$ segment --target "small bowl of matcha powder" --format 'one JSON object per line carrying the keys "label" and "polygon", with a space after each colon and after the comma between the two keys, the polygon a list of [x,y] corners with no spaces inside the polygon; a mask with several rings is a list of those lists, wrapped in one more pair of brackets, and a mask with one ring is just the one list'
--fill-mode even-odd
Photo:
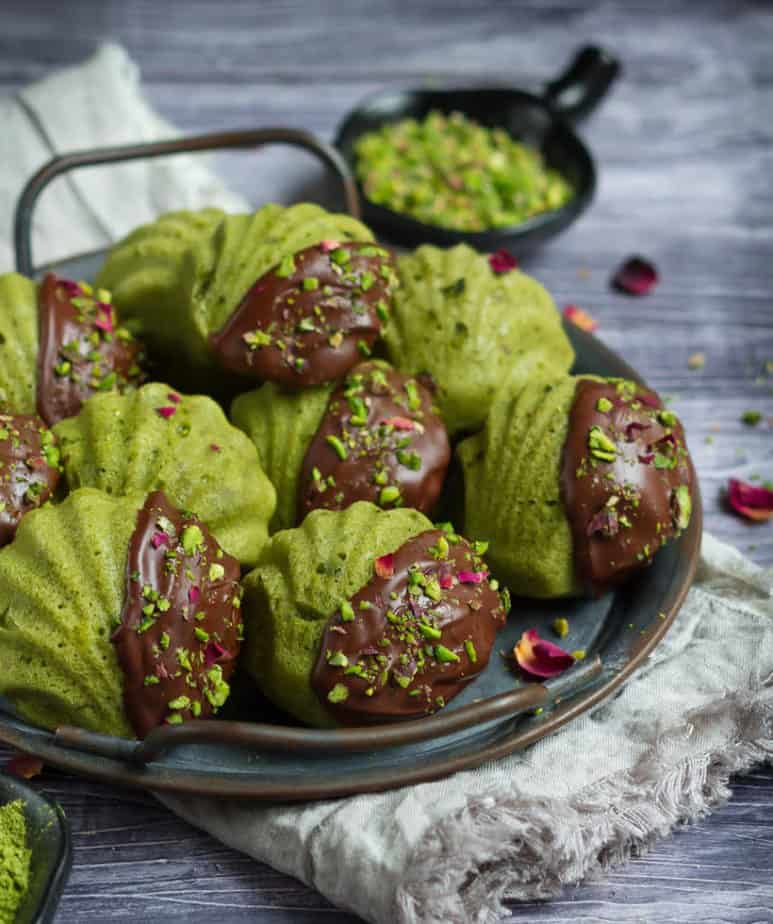
{"label": "small bowl of matcha powder", "polygon": [[17,912],[29,889],[30,870],[32,851],[27,845],[27,827],[23,800],[17,799],[0,806],[0,924],[15,924]]}
{"label": "small bowl of matcha powder", "polygon": [[434,110],[420,120],[408,118],[386,123],[360,137],[354,147],[357,177],[367,198],[372,202],[430,225],[463,232],[476,232],[518,225],[537,215],[558,209],[569,202],[575,193],[564,175],[546,164],[540,150],[515,140],[504,128],[489,128],[459,112],[444,113]]}

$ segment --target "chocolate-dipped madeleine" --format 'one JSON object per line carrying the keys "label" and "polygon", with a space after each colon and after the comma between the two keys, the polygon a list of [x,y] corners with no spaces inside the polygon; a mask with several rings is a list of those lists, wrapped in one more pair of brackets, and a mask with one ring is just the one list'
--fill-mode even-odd
{"label": "chocolate-dipped madeleine", "polygon": [[278,504],[272,529],[287,528],[302,520],[308,512],[316,508],[341,509],[358,500],[368,500],[384,508],[408,506],[429,514],[438,500],[450,455],[449,443],[445,428],[433,404],[432,390],[421,380],[398,372],[382,361],[374,360],[358,364],[339,386],[286,393],[270,383],[237,398],[232,405],[232,419],[255,443],[262,464],[277,490]]}
{"label": "chocolate-dipped madeleine", "polygon": [[136,320],[151,346],[174,366],[187,383],[210,388],[222,383],[224,369],[234,374],[235,382],[244,377],[306,387],[338,379],[371,350],[387,314],[396,277],[390,252],[376,245],[368,228],[349,216],[329,213],[317,206],[306,203],[285,208],[272,203],[249,215],[178,213],[138,229],[111,251],[98,278],[99,285],[114,286],[118,305],[127,316]]}
{"label": "chocolate-dipped madeleine", "polygon": [[159,724],[174,724],[215,713],[226,700],[241,641],[241,593],[238,561],[224,553],[201,520],[173,506],[160,491],[145,497],[114,498],[88,487],[72,492],[62,503],[31,512],[22,520],[13,543],[0,552],[0,588],[6,615],[0,628],[0,691],[29,722],[51,729],[66,723],[109,734],[142,737]]}
{"label": "chocolate-dipped madeleine", "polygon": [[0,547],[12,541],[22,517],[30,511],[44,504],[55,490],[61,474],[60,450],[55,436],[37,415],[16,415],[0,413]]}
{"label": "chocolate-dipped madeleine", "polygon": [[434,528],[422,514],[410,509],[382,511],[368,502],[358,502],[343,511],[315,510],[297,528],[276,533],[264,550],[259,565],[244,580],[245,649],[243,663],[267,695],[282,708],[308,724],[322,727],[387,721],[427,715],[443,707],[486,667],[497,632],[504,624],[509,603],[482,559],[483,544],[469,543],[450,529]]}
{"label": "chocolate-dipped madeleine", "polygon": [[139,384],[143,380],[141,346],[126,328],[120,326],[108,292],[101,290],[95,292],[88,283],[76,283],[49,273],[39,286],[21,276],[11,273],[0,276],[0,401],[9,411],[26,414],[38,413],[49,426],[78,412],[85,400],[93,394],[126,390]]}
{"label": "chocolate-dipped madeleine", "polygon": [[493,403],[485,429],[458,446],[465,482],[465,533],[491,539],[489,557],[497,574],[507,581],[513,593],[543,598],[589,593],[596,596],[623,582],[650,562],[659,548],[689,526],[694,475],[681,424],[652,391],[627,380],[583,376],[533,382],[519,391],[504,390]]}

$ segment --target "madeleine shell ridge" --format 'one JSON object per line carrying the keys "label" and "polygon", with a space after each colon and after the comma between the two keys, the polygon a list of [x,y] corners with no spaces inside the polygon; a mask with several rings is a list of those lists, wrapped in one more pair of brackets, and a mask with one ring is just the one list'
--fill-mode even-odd
{"label": "madeleine shell ridge", "polygon": [[246,433],[255,446],[262,466],[276,491],[277,503],[270,525],[271,532],[292,527],[297,523],[297,501],[299,481],[305,454],[324,416],[334,385],[309,388],[299,391],[285,390],[273,383],[265,383],[259,388],[238,396],[231,405],[231,418],[234,425]]}
{"label": "madeleine shell ridge", "polygon": [[305,723],[319,727],[329,727],[336,723],[318,700],[311,686],[311,674],[316,661],[321,638],[328,620],[337,607],[365,585],[373,573],[375,558],[398,548],[411,537],[431,527],[430,520],[413,509],[382,511],[373,504],[361,501],[342,511],[315,510],[308,515],[300,527],[275,534],[264,549],[257,567],[243,579],[244,596],[242,608],[246,631],[241,663],[268,697],[277,705]]}
{"label": "madeleine shell ridge", "polygon": [[489,542],[487,558],[496,576],[505,582],[514,595],[546,598],[570,596],[580,593],[581,587],[576,575],[571,532],[561,496],[560,481],[562,456],[577,379],[568,376],[551,381],[535,381],[519,389],[505,388],[492,404],[484,430],[458,444],[457,451],[464,472],[464,536]]}
{"label": "madeleine shell ridge", "polygon": [[24,517],[13,543],[0,552],[0,598],[3,602],[0,618],[0,691],[30,723],[50,729],[67,724],[109,734],[134,737],[123,708],[123,676],[110,638],[124,606],[128,548],[141,498],[113,498],[90,488],[72,492],[61,505],[42,507]]}
{"label": "madeleine shell ridge", "polygon": [[39,345],[37,287],[32,281],[17,273],[0,274],[0,405],[16,413],[27,414],[36,413],[37,362]]}
{"label": "madeleine shell ridge", "polygon": [[445,250],[425,244],[412,253],[398,258],[399,286],[395,294],[392,315],[384,334],[387,357],[396,368],[412,374],[429,373],[437,386],[436,400],[450,434],[481,428],[496,391],[508,382],[517,388],[534,378],[567,373],[575,357],[550,294],[534,279],[518,270],[494,274],[487,258],[464,244]]}
{"label": "madeleine shell ridge", "polygon": [[268,536],[268,525],[277,503],[274,488],[260,465],[254,444],[238,429],[229,423],[219,405],[209,397],[181,395],[163,383],[152,383],[124,395],[108,394],[91,397],[78,416],[61,422],[53,428],[60,442],[66,480],[71,489],[94,487],[116,497],[162,489],[176,506],[194,512],[210,529],[224,550],[249,567],[254,564]]}

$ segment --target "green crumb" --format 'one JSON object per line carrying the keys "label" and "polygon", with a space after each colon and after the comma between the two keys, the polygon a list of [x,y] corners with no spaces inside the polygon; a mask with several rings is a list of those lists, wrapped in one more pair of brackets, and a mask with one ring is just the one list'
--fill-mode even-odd
{"label": "green crumb", "polygon": [[327,698],[330,703],[338,703],[346,701],[348,699],[349,691],[345,685],[341,683],[336,683],[333,688],[329,692]]}
{"label": "green crumb", "polygon": [[559,638],[563,638],[567,636],[569,632],[569,623],[567,619],[562,617],[558,617],[552,621],[552,629]]}
{"label": "green crumb", "polygon": [[357,172],[367,195],[374,202],[433,225],[468,231],[519,224],[533,215],[559,208],[574,196],[573,188],[560,173],[546,165],[539,150],[516,140],[503,128],[489,128],[458,112],[447,114],[433,110],[420,121],[408,117],[361,136],[356,146]]}
{"label": "green crumb", "polygon": [[31,851],[27,846],[27,829],[22,800],[15,800],[0,807],[0,924],[14,924],[18,909],[29,888],[29,879]]}
{"label": "green crumb", "polygon": [[597,406],[597,410],[602,413],[607,413],[612,410],[614,405],[609,399],[605,397],[598,398]]}
{"label": "green crumb", "polygon": [[748,426],[756,426],[762,419],[762,413],[758,411],[748,410],[741,415],[741,421]]}

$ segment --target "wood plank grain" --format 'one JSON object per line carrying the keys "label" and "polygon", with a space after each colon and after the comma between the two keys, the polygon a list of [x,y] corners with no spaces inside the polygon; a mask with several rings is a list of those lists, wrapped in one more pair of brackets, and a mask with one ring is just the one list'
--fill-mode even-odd
{"label": "wood plank grain", "polygon": [[[0,92],[13,92],[56,67],[77,63],[105,38],[120,39],[141,67],[148,98],[164,115],[187,131],[281,123],[308,128],[330,138],[343,114],[364,95],[385,86],[491,83],[537,87],[562,67],[578,43],[592,40],[616,50],[626,73],[608,99],[580,129],[600,162],[600,183],[594,207],[571,230],[523,264],[549,286],[559,305],[579,303],[600,320],[599,336],[666,394],[684,420],[701,479],[707,527],[763,563],[773,564],[773,524],[748,524],[727,511],[721,493],[728,476],[773,478],[773,441],[769,423],[748,429],[739,418],[749,408],[773,417],[773,377],[762,372],[773,355],[773,15],[769,4],[720,0],[676,5],[650,0],[615,5],[601,0],[388,2],[273,0],[256,4],[250,0],[145,0],[130,3],[96,0],[4,0],[0,37]],[[354,919],[295,881],[231,851],[170,815],[147,795],[106,787],[47,770],[38,785],[64,803],[75,834],[75,864],[58,919],[63,922],[246,921],[350,924]],[[711,924],[773,921],[773,769],[763,769],[734,781],[735,798],[710,819],[690,827],[600,882],[569,889],[555,902],[512,906],[510,922]],[[258,201],[310,198],[335,203],[317,167],[301,154],[281,149],[219,158],[218,163],[234,185]],[[649,298],[634,300],[611,291],[608,278],[622,257],[641,251],[657,261],[663,282]],[[690,372],[686,359],[697,350],[706,353],[705,369]]]}

